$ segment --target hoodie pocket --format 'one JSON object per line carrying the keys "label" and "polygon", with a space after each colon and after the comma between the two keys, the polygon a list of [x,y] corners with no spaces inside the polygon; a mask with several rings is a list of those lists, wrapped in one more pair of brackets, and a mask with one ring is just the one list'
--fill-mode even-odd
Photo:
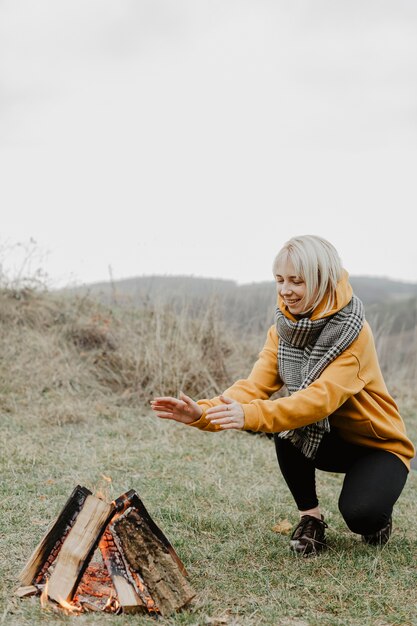
{"label": "hoodie pocket", "polygon": [[372,420],[364,420],[355,423],[354,430],[359,434],[365,437],[370,438],[381,440],[387,440],[387,438],[382,436],[377,433],[371,421]]}

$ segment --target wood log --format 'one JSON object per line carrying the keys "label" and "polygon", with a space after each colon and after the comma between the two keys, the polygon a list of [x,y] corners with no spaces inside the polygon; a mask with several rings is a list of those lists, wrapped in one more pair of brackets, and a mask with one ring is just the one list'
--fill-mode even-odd
{"label": "wood log", "polygon": [[21,598],[26,597],[27,597],[39,594],[39,590],[36,586],[32,585],[28,585],[30,586],[24,586],[20,587],[15,591],[15,595]]}
{"label": "wood log", "polygon": [[87,489],[78,485],[74,490],[54,523],[35,549],[19,576],[19,579],[23,586],[27,586],[37,583],[42,583],[45,573],[57,557],[60,548],[71,529],[75,523],[77,516],[84,504],[87,497],[91,492]]}
{"label": "wood log", "polygon": [[48,596],[57,602],[65,601],[70,602],[99,541],[107,526],[116,511],[114,504],[109,504],[89,494],[86,500],[61,548],[55,563],[54,569],[48,583]]}
{"label": "wood log", "polygon": [[162,531],[154,532],[155,524],[147,513],[143,515],[143,509],[134,507],[129,509],[111,524],[111,530],[119,543],[123,555],[131,570],[140,576],[162,616],[166,616],[188,604],[196,594],[185,577],[182,570],[177,561],[180,557],[174,558],[166,543],[161,537]]}
{"label": "wood log", "polygon": [[151,531],[162,543],[171,555],[171,556],[177,564],[179,569],[184,576],[188,576],[188,573],[184,565],[170,542],[163,532],[154,521],[148,512],[144,504],[136,492],[133,489],[130,493],[130,503],[132,507],[136,509],[139,514],[149,527]]}
{"label": "wood log", "polygon": [[117,547],[112,534],[108,527],[99,542],[99,547],[104,562],[112,580],[117,596],[117,600],[123,612],[128,613],[134,613],[138,612],[145,613],[148,609],[147,605],[138,594],[126,568],[122,555]]}
{"label": "wood log", "polygon": [[[98,545],[102,553],[104,565],[109,573],[117,599],[114,608],[120,607],[124,612],[145,612],[166,615],[178,610],[190,602],[195,593],[186,579],[187,572],[181,560],[164,534],[151,517],[135,491],[130,490],[109,504],[92,495],[88,489],[77,485],[55,522],[36,548],[19,576],[22,586],[16,593],[22,597],[35,593],[44,586],[44,595],[63,605],[73,599],[78,587],[84,605],[99,608],[95,600],[89,601],[89,593],[102,599],[112,597],[111,584],[108,578],[108,589],[104,580],[88,577],[79,585]],[[104,591],[98,584],[104,583]]]}

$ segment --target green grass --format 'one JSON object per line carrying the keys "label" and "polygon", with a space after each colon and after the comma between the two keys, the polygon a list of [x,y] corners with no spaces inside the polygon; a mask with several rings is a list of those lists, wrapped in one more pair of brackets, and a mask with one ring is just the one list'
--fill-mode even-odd
{"label": "green grass", "polygon": [[[294,557],[288,551],[288,537],[271,532],[274,524],[285,518],[296,522],[294,506],[277,468],[273,444],[268,438],[237,432],[211,434],[156,419],[149,410],[123,406],[114,396],[93,395],[79,399],[70,411],[59,410],[56,396],[16,410],[9,409],[1,414],[1,491],[2,512],[0,520],[0,625],[42,625],[65,623],[112,625],[156,623],[147,617],[87,614],[71,617],[40,609],[38,598],[17,599],[13,594],[19,572],[76,484],[84,485],[93,491],[102,490],[111,499],[132,488],[136,489],[153,517],[171,541],[188,569],[197,597],[189,609],[158,623],[200,625],[277,624],[335,626],[374,624],[380,626],[417,624],[417,571],[416,566],[417,472],[412,472],[395,510],[395,530],[389,543],[382,550],[365,546],[345,526],[337,509],[337,498],[342,479],[339,475],[318,473],[318,486],[329,527],[329,550],[317,558],[306,559]],[[408,418],[414,433],[416,421],[411,412]],[[101,475],[112,477],[110,485]]]}

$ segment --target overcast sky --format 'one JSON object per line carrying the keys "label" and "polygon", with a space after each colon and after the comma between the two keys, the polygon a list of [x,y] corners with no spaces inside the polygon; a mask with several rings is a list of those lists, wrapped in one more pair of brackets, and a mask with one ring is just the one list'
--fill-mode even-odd
{"label": "overcast sky", "polygon": [[282,244],[294,234],[320,234],[335,243],[350,274],[385,276],[417,282],[416,210],[417,206],[417,2],[409,0],[0,0],[0,260],[4,267],[18,268],[22,261],[12,246],[35,239],[39,255],[37,259],[55,284],[108,280],[110,266],[114,279],[136,275],[173,274],[228,278],[243,282],[270,280],[272,259]]}

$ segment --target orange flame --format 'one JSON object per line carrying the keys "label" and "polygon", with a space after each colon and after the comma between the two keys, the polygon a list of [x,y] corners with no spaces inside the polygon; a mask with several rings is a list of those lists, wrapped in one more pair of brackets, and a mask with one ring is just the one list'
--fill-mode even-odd
{"label": "orange flame", "polygon": [[78,613],[82,611],[81,607],[79,607],[75,605],[68,602],[67,600],[59,598],[58,603],[64,610],[70,614],[73,613]]}
{"label": "orange flame", "polygon": [[49,603],[48,594],[48,578],[43,589],[40,597],[40,601],[42,609],[43,609],[47,607]]}
{"label": "orange flame", "polygon": [[[48,589],[49,579],[47,579],[45,585],[43,589],[40,597],[40,601],[42,609],[44,609],[51,605],[48,594]],[[58,599],[58,603],[66,612],[70,613],[74,613],[81,612],[82,609],[70,603],[63,599]]]}
{"label": "orange flame", "polygon": [[113,590],[112,590],[105,605],[103,609],[104,612],[110,612],[117,613],[121,606]]}

